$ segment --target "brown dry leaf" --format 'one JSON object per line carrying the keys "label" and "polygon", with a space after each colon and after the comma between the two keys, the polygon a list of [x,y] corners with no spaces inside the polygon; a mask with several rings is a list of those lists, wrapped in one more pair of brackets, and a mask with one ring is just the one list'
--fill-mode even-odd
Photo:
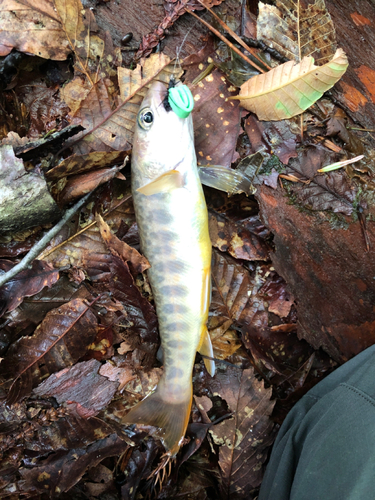
{"label": "brown dry leaf", "polygon": [[268,248],[263,239],[262,239],[247,229],[246,224],[239,222],[235,222],[211,209],[209,211],[209,226],[210,238],[213,246],[223,252],[227,252],[235,258],[240,259],[253,261],[254,260],[269,260]]}
{"label": "brown dry leaf", "polygon": [[300,61],[304,56],[312,56],[319,65],[324,64],[330,60],[337,48],[334,26],[331,17],[326,8],[324,0],[316,0],[305,8],[300,0],[276,0],[276,5],[270,5],[259,2],[259,14],[257,22],[257,38],[263,41],[290,60]]}
{"label": "brown dry leaf", "polygon": [[71,155],[46,173],[46,177],[49,181],[56,180],[73,175],[82,174],[88,171],[94,171],[104,167],[104,166],[108,168],[117,165],[121,165],[127,158],[127,151],[99,152],[95,152],[85,155]]}
{"label": "brown dry leaf", "polygon": [[252,368],[243,371],[235,367],[228,367],[224,368],[219,365],[215,379],[210,386],[211,390],[227,402],[229,411],[233,412],[233,417],[222,422],[212,427],[209,432],[214,442],[219,448],[219,461],[221,480],[219,487],[223,498],[249,498],[252,491],[260,485],[264,469],[263,465],[267,458],[268,449],[273,440],[273,431],[274,423],[269,419],[276,401],[270,401],[272,393],[272,388],[264,389],[264,382],[257,379]]}
{"label": "brown dry leaf", "polygon": [[109,249],[113,254],[118,255],[126,262],[130,263],[135,273],[141,273],[150,268],[148,260],[135,249],[130,246],[126,243],[118,239],[112,232],[108,224],[107,224],[99,214],[96,217],[97,223],[102,237]]}
{"label": "brown dry leaf", "polygon": [[120,167],[115,166],[111,168],[106,168],[80,175],[72,177],[68,180],[61,193],[58,194],[57,198],[60,205],[64,205],[82,196],[95,190],[99,186],[107,182],[116,177],[125,180],[125,178],[119,171]]}
{"label": "brown dry leaf", "polygon": [[214,357],[218,359],[225,359],[234,354],[242,345],[241,341],[236,330],[232,329],[228,329],[221,337],[218,337],[212,341],[212,344],[214,352]]}
{"label": "brown dry leaf", "polygon": [[[48,457],[42,457],[38,460],[34,460],[34,467],[30,468],[23,467],[20,471],[22,479],[22,491],[30,491],[37,492],[52,498],[71,489],[82,477],[88,469],[97,465],[104,459],[108,457],[121,456],[128,447],[128,443],[121,439],[107,426],[109,436],[102,439],[98,439],[101,429],[97,422],[98,432],[90,445],[84,444],[79,448],[79,443],[67,444],[65,449],[62,449],[55,453],[51,453]],[[78,436],[82,433],[81,428],[83,426],[80,420],[76,424],[74,430]],[[92,422],[95,422],[95,418],[82,421],[87,425]],[[64,441],[65,435],[60,436],[60,443]],[[73,498],[69,492],[68,497]],[[99,421],[102,425],[105,423]]]}
{"label": "brown dry leaf", "polygon": [[242,85],[239,96],[231,99],[239,99],[242,107],[255,113],[259,120],[283,120],[300,114],[311,106],[342,77],[348,66],[348,61],[343,49],[338,49],[331,61],[322,66],[315,66],[313,57],[305,57],[299,64],[295,65],[294,61],[290,61],[277,67],[266,73],[255,76]]}
{"label": "brown dry leaf", "polygon": [[323,175],[316,175],[318,170],[323,166],[333,163],[336,159],[335,154],[319,145],[315,147],[307,147],[299,153],[298,159],[292,159],[287,170],[287,174],[297,175],[302,178],[302,181],[310,180],[311,182],[302,184],[298,183],[294,183],[288,186],[289,195],[293,196],[294,201],[300,204],[310,210],[331,210],[336,213],[341,213],[347,215],[351,215],[354,209],[353,204],[356,198],[357,193],[357,189],[354,184],[350,182],[344,171],[335,171],[327,173]]}
{"label": "brown dry leaf", "polygon": [[[237,104],[225,99],[233,95],[237,89],[229,84],[222,72],[217,69],[192,88],[195,104],[193,115],[195,148],[196,149],[198,165],[219,165],[230,167],[233,162],[239,158],[236,149],[238,137],[241,129],[240,110]],[[187,68],[186,81],[191,82],[201,71],[198,64]]]}
{"label": "brown dry leaf", "polygon": [[262,283],[257,276],[253,277],[248,270],[239,264],[236,260],[231,257],[214,250],[212,262],[212,297],[209,316],[208,327],[213,340],[223,335],[233,323],[242,326],[250,323],[259,306],[258,300],[254,305],[252,296]]}
{"label": "brown dry leaf", "polygon": [[13,47],[22,52],[30,53],[47,59],[60,60],[65,60],[71,51],[71,48],[61,24],[60,19],[54,8],[54,3],[50,0],[35,0],[31,1],[4,0],[1,2],[0,15],[0,56],[4,56],[10,53]]}
{"label": "brown dry leaf", "polygon": [[[30,267],[22,271],[0,288],[0,317],[7,311],[11,311],[20,305],[24,298],[38,294],[45,286],[50,287],[59,280],[59,272],[47,263],[35,260]],[[14,266],[14,262],[7,260],[0,260],[0,268],[1,272],[7,272]]]}
{"label": "brown dry leaf", "polygon": [[0,365],[0,375],[7,380],[11,379],[12,383],[8,396],[8,403],[13,404],[29,394],[33,386],[37,385],[46,375],[72,365],[85,354],[89,344],[94,341],[97,331],[97,319],[83,300],[79,299],[74,299],[60,307],[49,312],[43,321],[37,328],[32,337],[23,337],[13,344],[8,351],[7,356]]}
{"label": "brown dry leaf", "polygon": [[[98,228],[95,224],[85,229],[88,224],[95,222],[94,215],[91,210],[86,209],[82,211],[82,221],[81,223],[78,216],[61,230],[42,254],[43,260],[51,263],[55,268],[59,268],[67,266],[73,266],[84,269],[93,278],[103,272],[108,272],[111,260],[111,256],[101,236]],[[106,220],[110,223],[112,230],[116,232],[124,222],[130,226],[134,223],[134,211],[130,203],[125,202],[112,211],[106,216]],[[74,235],[79,231],[83,231],[75,237]],[[119,204],[118,200],[114,200],[114,204]],[[125,196],[125,200],[130,198]]]}
{"label": "brown dry leaf", "polygon": [[118,68],[118,76],[120,88],[121,102],[116,108],[112,110],[112,97],[109,93],[108,88],[102,80],[98,81],[90,90],[88,94],[75,114],[74,121],[81,124],[86,130],[81,136],[82,140],[77,144],[75,139],[75,153],[86,154],[92,151],[101,151],[126,150],[130,149],[132,142],[134,125],[139,106],[145,94],[146,90],[154,79],[168,83],[172,73],[177,77],[182,72],[174,69],[174,65],[169,65],[170,58],[161,53],[153,54],[148,60],[143,60],[133,71],[123,68]]}

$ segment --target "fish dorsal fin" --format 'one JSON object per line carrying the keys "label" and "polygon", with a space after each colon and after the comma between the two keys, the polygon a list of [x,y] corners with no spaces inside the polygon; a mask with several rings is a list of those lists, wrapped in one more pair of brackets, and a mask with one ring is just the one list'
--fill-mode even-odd
{"label": "fish dorsal fin", "polygon": [[253,194],[256,190],[252,184],[252,181],[249,176],[240,171],[218,165],[212,165],[208,166],[203,166],[198,168],[201,183],[207,186],[212,187],[218,190],[226,192],[231,195],[243,192],[246,194]]}
{"label": "fish dorsal fin", "polygon": [[150,182],[141,187],[136,190],[144,195],[148,196],[160,193],[165,193],[170,192],[175,189],[180,188],[184,186],[184,177],[182,173],[177,170],[173,169],[162,174]]}
{"label": "fish dorsal fin", "polygon": [[214,356],[211,340],[206,325],[202,331],[201,344],[198,351],[201,355],[208,357],[203,358],[207,370],[210,375],[214,377],[215,371],[215,362],[211,359],[207,358],[213,358]]}

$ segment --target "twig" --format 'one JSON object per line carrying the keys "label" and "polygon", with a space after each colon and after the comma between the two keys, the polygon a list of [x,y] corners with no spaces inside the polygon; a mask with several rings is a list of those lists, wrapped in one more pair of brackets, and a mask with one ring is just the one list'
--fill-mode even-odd
{"label": "twig", "polygon": [[7,283],[11,279],[23,270],[27,268],[30,263],[41,253],[51,240],[60,230],[65,224],[79,209],[87,200],[92,193],[90,192],[77,202],[74,206],[67,210],[61,220],[36,243],[22,260],[6,273],[0,276],[0,287]]}
{"label": "twig", "polygon": [[243,59],[262,73],[265,73],[265,70],[261,69],[256,63],[252,61],[248,58],[235,46],[217,30],[204,20],[198,16],[193,12],[187,9],[185,10],[197,19],[203,24],[207,27],[218,37],[223,41],[235,52]]}
{"label": "twig", "polygon": [[[71,236],[54,247],[42,253],[38,256],[38,260],[42,260],[46,257],[60,248],[78,236],[86,231],[93,226],[97,224],[96,220],[87,225],[82,229]],[[131,195],[129,195],[124,198],[115,206],[110,209],[102,214],[105,216],[109,215],[112,212],[118,208],[125,202],[131,198]]]}
{"label": "twig", "polygon": [[250,53],[262,64],[269,70],[273,69],[258,56],[257,52],[248,46],[234,31],[213,12],[210,8],[206,6],[203,0],[198,0],[199,3],[206,8],[222,27],[246,50]]}

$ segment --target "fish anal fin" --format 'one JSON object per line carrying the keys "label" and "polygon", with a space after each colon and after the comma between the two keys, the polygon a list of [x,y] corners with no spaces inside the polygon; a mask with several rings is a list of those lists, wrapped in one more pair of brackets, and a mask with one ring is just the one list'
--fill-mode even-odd
{"label": "fish anal fin", "polygon": [[213,349],[209,333],[206,326],[205,326],[202,331],[200,344],[198,350],[199,353],[204,356],[208,356],[203,358],[204,360],[205,366],[208,372],[211,376],[215,376],[215,362],[211,359],[207,359],[214,357]]}
{"label": "fish anal fin", "polygon": [[161,440],[168,454],[172,457],[177,454],[184,438],[190,415],[192,400],[192,387],[184,401],[173,403],[167,400],[163,396],[163,384],[161,381],[156,390],[132,408],[128,414],[122,419],[122,423],[129,424],[137,424],[156,427],[158,430],[153,435]]}
{"label": "fish anal fin", "polygon": [[171,170],[164,173],[153,180],[137,189],[137,191],[147,196],[160,193],[166,193],[178,188],[184,187],[184,177],[182,173],[177,170]]}

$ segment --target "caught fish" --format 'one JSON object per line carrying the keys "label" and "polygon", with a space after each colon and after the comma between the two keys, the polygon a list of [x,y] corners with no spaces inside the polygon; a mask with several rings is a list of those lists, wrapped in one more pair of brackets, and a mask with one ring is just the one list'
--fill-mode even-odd
{"label": "caught fish", "polygon": [[[164,371],[156,390],[130,410],[124,419],[125,423],[149,425],[158,428],[157,436],[161,439],[169,455],[174,457],[182,443],[190,415],[192,400],[192,371],[197,351],[209,357],[213,357],[212,346],[206,326],[211,293],[211,245],[208,229],[208,216],[194,149],[193,126],[191,115],[182,117],[166,103],[167,87],[157,81],[150,88],[140,108],[137,118],[132,157],[132,191],[142,250],[152,266],[147,272],[153,293],[158,317],[164,361]],[[213,377],[215,369],[214,362],[205,357],[206,368]]]}

